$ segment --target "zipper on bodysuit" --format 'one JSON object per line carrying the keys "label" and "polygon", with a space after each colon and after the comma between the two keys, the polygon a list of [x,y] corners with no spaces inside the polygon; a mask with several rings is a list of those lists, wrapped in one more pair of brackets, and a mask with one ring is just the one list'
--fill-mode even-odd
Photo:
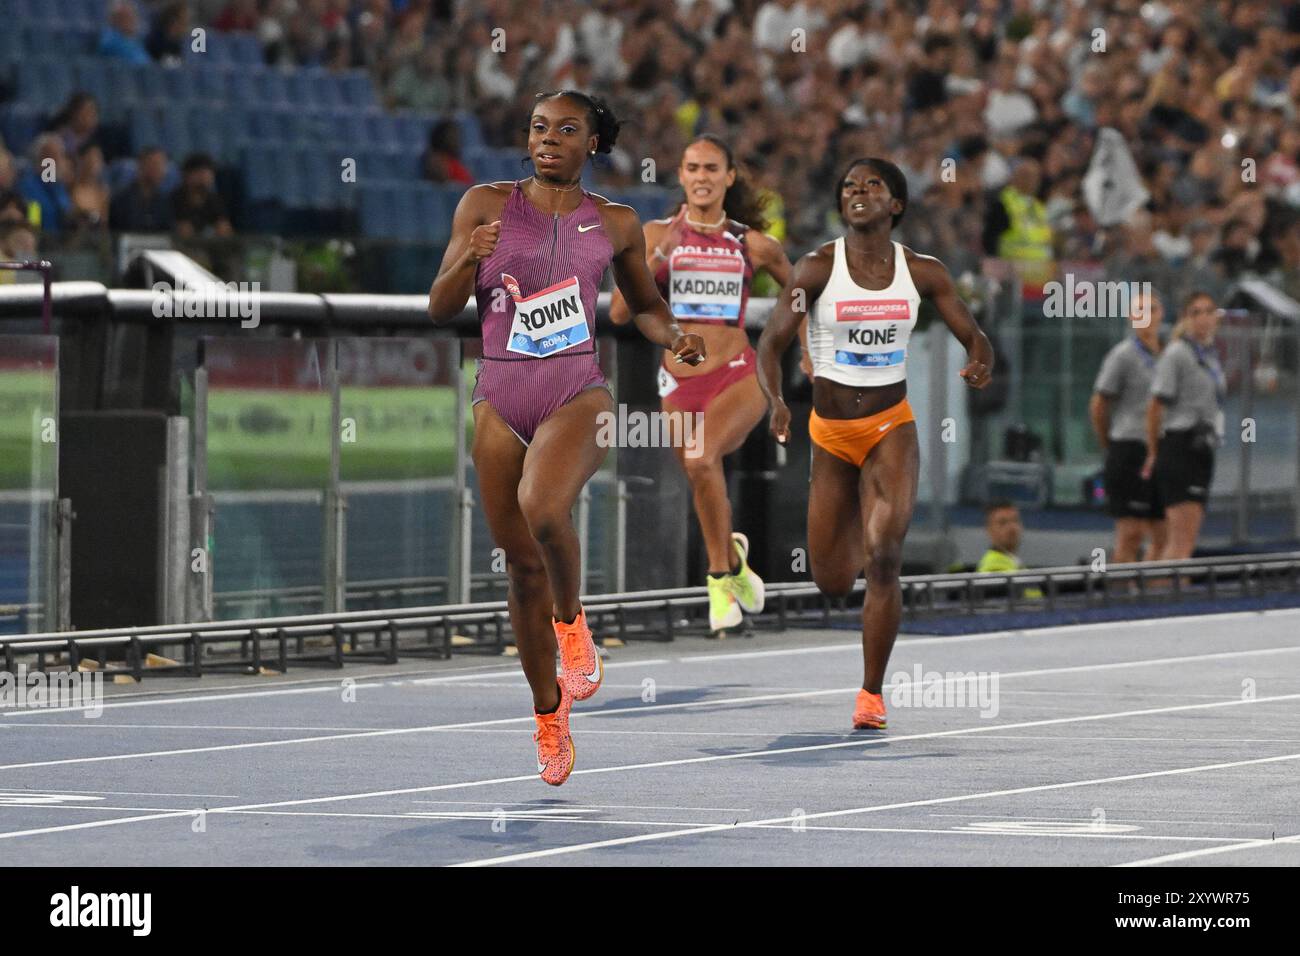
{"label": "zipper on bodysuit", "polygon": [[555,252],[558,239],[558,210],[553,213],[553,232],[552,243],[550,253],[550,261],[548,267],[548,277],[546,285],[548,288],[552,282],[555,259]]}

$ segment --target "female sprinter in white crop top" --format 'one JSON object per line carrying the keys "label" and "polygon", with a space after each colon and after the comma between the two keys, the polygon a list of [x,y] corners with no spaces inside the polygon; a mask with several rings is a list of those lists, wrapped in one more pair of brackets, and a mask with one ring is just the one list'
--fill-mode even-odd
{"label": "female sprinter in white crop top", "polygon": [[863,609],[864,680],[855,705],[854,728],[887,726],[881,686],[901,617],[900,574],[903,542],[914,508],[919,470],[917,426],[906,398],[906,352],[921,299],[929,299],[967,352],[968,362],[959,375],[974,389],[988,385],[994,361],[991,345],[958,296],[948,270],[935,258],[917,254],[889,238],[907,206],[907,182],[897,166],[881,158],[853,160],[836,188],[846,235],[800,258],[759,341],[759,382],[769,401],[771,433],[783,443],[788,439],[790,414],[781,394],[781,358],[808,314],[809,349],[814,367],[814,408],[810,418],[812,474],[808,503],[808,553],[814,581],[827,596],[846,596],[863,569],[868,583]]}

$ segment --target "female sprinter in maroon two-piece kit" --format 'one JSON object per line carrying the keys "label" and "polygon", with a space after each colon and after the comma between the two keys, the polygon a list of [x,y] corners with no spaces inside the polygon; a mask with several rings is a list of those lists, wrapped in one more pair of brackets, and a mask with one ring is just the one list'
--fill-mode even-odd
{"label": "female sprinter in maroon two-piece kit", "polygon": [[987,386],[995,359],[989,341],[970,316],[942,262],[891,241],[890,233],[907,208],[907,183],[897,165],[869,157],[852,162],[835,190],[847,234],[800,258],[759,341],[759,377],[772,409],[770,429],[779,442],[788,440],[790,413],[781,396],[781,357],[807,314],[809,349],[815,371],[810,432],[812,440],[812,473],[808,504],[808,552],[815,583],[827,595],[846,596],[864,567],[868,584],[862,613],[864,676],[853,719],[854,728],[883,728],[887,725],[881,686],[901,617],[900,575],[903,543],[915,502],[919,468],[917,427],[906,397],[905,353],[922,298],[929,299],[967,352],[968,363],[959,374],[972,388]]}
{"label": "female sprinter in maroon two-piece kit", "polygon": [[[756,378],[756,355],[742,327],[754,273],[765,268],[780,285],[788,281],[791,265],[780,243],[762,232],[767,224],[754,191],[736,166],[729,146],[716,136],[702,135],[686,147],[677,173],[687,200],[672,218],[652,221],[644,226],[649,265],[674,317],[685,329],[702,335],[710,358],[694,368],[665,359],[658,372],[663,412],[704,416],[700,449],[673,449],[690,482],[709,561],[710,628],[716,632],[739,625],[744,612],[759,613],[764,605],[764,583],[747,564],[748,538],[733,530],[722,457],[737,450],[764,415],[766,404]],[[632,318],[627,305],[616,292],[610,310],[611,320],[620,324]]]}
{"label": "female sprinter in maroon two-piece kit", "polygon": [[[487,520],[495,543],[505,551],[509,584],[509,613],[522,667],[532,690],[536,718],[537,770],[545,782],[559,786],[571,772],[575,755],[568,722],[572,703],[596,693],[603,671],[579,601],[580,543],[570,520],[573,503],[608,451],[597,443],[599,413],[612,410],[612,398],[599,367],[595,346],[596,298],[605,270],[609,265],[642,333],[687,364],[705,359],[704,340],[677,328],[647,269],[641,227],[634,210],[580,189],[582,166],[595,152],[610,152],[620,125],[603,102],[576,91],[539,94],[530,122],[528,148],[536,173],[526,180],[478,185],[467,191],[456,210],[451,241],[430,292],[429,313],[436,323],[456,317],[473,291],[482,325],[483,349],[474,395],[475,438],[472,451]],[[554,670],[557,644],[562,661],[559,681]]]}

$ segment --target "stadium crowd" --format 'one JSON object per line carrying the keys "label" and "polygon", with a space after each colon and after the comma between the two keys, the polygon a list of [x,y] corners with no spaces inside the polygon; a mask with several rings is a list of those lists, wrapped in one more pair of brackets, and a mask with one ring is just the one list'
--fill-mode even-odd
{"label": "stadium crowd", "polygon": [[[389,107],[476,114],[490,146],[523,148],[523,122],[537,90],[571,86],[603,95],[628,124],[598,182],[641,183],[649,158],[655,180],[670,187],[684,143],[703,130],[729,138],[754,180],[773,197],[774,232],[798,252],[835,233],[835,173],[853,155],[888,155],[906,171],[912,200],[899,237],[967,264],[988,256],[1061,261],[1104,260],[1130,280],[1181,272],[1229,280],[1251,270],[1300,295],[1300,5],[1296,0],[1112,0],[1088,3],[1066,0],[678,0],[667,5],[639,0],[199,0],[143,4],[114,2],[99,47],[103,56],[175,60],[193,24],[256,34],[269,64],[369,69]],[[219,199],[198,185],[203,157],[191,157],[195,186],[161,202],[145,161],[129,196],[105,197],[91,102],[70,103],[30,157],[67,166],[65,195],[51,196],[0,148],[0,198],[8,190],[42,206],[46,230],[66,216],[79,229],[188,222],[199,231],[230,228]],[[1136,175],[1110,184],[1112,193],[1136,198],[1117,212],[1087,198],[1086,173],[1103,127],[1117,129]],[[451,122],[436,129],[423,166],[432,180],[472,182]]]}

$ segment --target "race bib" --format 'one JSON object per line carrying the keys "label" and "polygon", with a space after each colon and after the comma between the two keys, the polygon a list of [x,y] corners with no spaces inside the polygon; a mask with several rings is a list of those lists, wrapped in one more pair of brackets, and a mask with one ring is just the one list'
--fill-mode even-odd
{"label": "race bib", "polygon": [[679,384],[677,380],[667,369],[660,365],[658,371],[658,394],[661,398],[668,395],[677,389]]}
{"label": "race bib", "polygon": [[854,367],[888,367],[903,364],[906,356],[906,345],[911,323],[909,304],[905,299],[892,300],[848,300],[835,302],[835,325],[833,329],[834,360],[836,364]]}
{"label": "race bib", "polygon": [[670,261],[669,295],[671,310],[675,318],[699,322],[734,322],[739,320],[744,282],[745,262],[740,256],[710,251],[692,251],[688,248],[675,251]]}
{"label": "race bib", "polygon": [[533,357],[545,358],[589,340],[590,334],[580,292],[579,279],[575,276],[526,297],[521,295],[518,282],[511,276],[502,272],[502,283],[514,301],[515,307],[506,350]]}

